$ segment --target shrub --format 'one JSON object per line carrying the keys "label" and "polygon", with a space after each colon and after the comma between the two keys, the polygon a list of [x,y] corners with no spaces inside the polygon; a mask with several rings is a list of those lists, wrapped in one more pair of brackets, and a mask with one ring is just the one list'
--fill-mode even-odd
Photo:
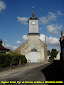
{"label": "shrub", "polygon": [[26,63],[26,59],[24,55],[19,55],[13,52],[10,52],[6,54],[0,54],[0,66],[5,67],[5,66],[9,66],[11,62],[12,64],[13,65],[18,65],[19,63],[19,59],[21,59],[21,64]]}

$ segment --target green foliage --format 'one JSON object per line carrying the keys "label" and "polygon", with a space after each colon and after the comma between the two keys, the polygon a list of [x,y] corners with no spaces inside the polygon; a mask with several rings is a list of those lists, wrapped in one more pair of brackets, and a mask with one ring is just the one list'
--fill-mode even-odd
{"label": "green foliage", "polygon": [[9,66],[11,62],[12,64],[13,65],[18,65],[19,63],[19,57],[21,60],[21,64],[26,63],[26,59],[24,55],[19,55],[13,52],[10,52],[6,54],[0,54],[0,66],[5,67],[5,66]]}
{"label": "green foliage", "polygon": [[26,63],[26,59],[24,55],[22,55],[21,58],[21,64]]}
{"label": "green foliage", "polygon": [[52,49],[51,54],[51,56],[54,60],[54,56],[56,59],[57,53],[58,53],[56,49]]}
{"label": "green foliage", "polygon": [[4,67],[3,66],[4,61],[5,59],[4,54],[0,54],[0,66]]}

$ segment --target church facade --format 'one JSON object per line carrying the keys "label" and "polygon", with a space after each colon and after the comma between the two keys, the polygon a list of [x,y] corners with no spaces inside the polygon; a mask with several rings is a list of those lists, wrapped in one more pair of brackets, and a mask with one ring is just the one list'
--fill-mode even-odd
{"label": "church facade", "polygon": [[19,54],[25,55],[26,58],[28,63],[40,63],[48,61],[47,60],[47,46],[41,39],[40,41],[40,36],[38,26],[38,20],[39,22],[38,18],[35,17],[34,12],[33,10],[32,16],[29,20],[29,34],[27,35],[28,39],[29,40],[27,40],[19,47],[13,52],[15,52]]}

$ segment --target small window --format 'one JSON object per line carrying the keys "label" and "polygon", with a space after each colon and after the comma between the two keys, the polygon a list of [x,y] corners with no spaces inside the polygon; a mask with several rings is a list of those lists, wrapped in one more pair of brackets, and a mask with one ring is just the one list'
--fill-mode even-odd
{"label": "small window", "polygon": [[33,48],[32,50],[31,48],[31,52],[37,52],[37,49]]}

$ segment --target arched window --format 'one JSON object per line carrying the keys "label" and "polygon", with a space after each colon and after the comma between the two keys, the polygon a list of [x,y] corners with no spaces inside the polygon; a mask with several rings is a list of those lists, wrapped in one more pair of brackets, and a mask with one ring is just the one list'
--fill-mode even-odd
{"label": "arched window", "polygon": [[33,48],[32,50],[31,48],[31,52],[37,52],[37,49]]}

